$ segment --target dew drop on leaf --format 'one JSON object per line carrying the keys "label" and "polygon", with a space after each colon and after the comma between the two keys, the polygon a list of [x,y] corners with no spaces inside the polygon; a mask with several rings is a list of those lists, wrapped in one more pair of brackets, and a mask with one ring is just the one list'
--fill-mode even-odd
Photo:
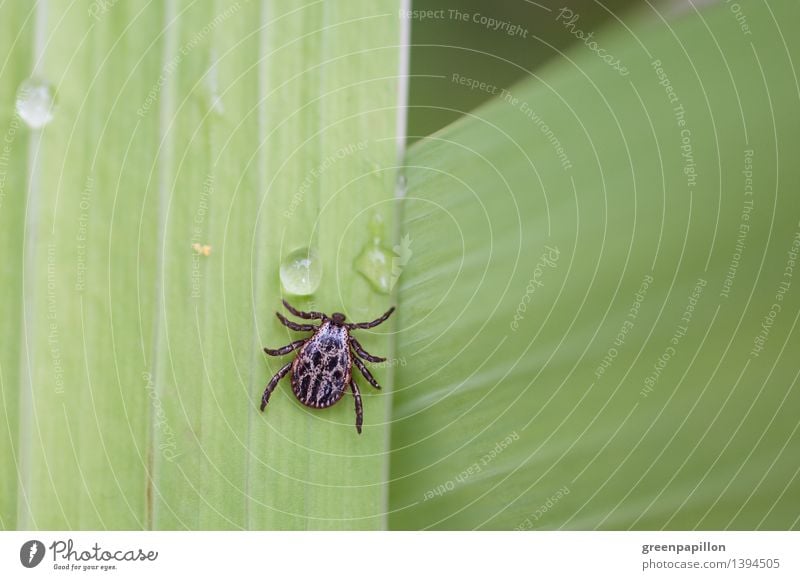
{"label": "dew drop on leaf", "polygon": [[396,180],[396,197],[401,198],[406,197],[407,191],[407,177],[402,173],[398,173]]}
{"label": "dew drop on leaf", "polygon": [[212,112],[221,115],[225,113],[225,108],[219,93],[218,68],[218,60],[216,51],[212,50],[209,68],[205,77],[208,96],[210,107]]}
{"label": "dew drop on leaf", "polygon": [[45,126],[53,119],[54,101],[52,87],[48,84],[36,79],[28,79],[21,84],[17,92],[16,103],[16,110],[20,118],[30,127],[34,129],[38,129]]}
{"label": "dew drop on leaf", "polygon": [[381,216],[377,213],[370,222],[369,230],[371,235],[369,240],[355,260],[354,267],[370,284],[376,291],[386,294],[390,293],[393,284],[392,269],[392,264],[394,256],[393,252],[384,245],[385,227]]}
{"label": "dew drop on leaf", "polygon": [[322,264],[315,251],[307,247],[298,249],[290,253],[282,260],[280,268],[280,277],[282,285],[288,293],[302,296],[312,294],[320,285],[322,274]]}

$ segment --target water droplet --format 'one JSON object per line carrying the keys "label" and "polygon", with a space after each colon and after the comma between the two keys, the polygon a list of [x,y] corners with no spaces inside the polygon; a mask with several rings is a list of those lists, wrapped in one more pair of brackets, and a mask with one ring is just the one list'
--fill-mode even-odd
{"label": "water droplet", "polygon": [[50,85],[42,81],[35,79],[28,79],[21,84],[18,90],[16,100],[16,110],[21,119],[30,127],[34,129],[38,129],[46,125],[53,119],[54,101],[52,89]]}
{"label": "water droplet", "polygon": [[206,75],[206,87],[208,92],[210,107],[213,112],[221,116],[225,112],[224,105],[219,94],[218,83],[218,72],[216,51],[212,50],[210,56],[210,65]]}
{"label": "water droplet", "polygon": [[393,252],[384,245],[385,229],[383,216],[377,213],[372,216],[369,226],[371,238],[362,251],[357,257],[354,264],[355,268],[370,284],[376,291],[387,294],[391,291],[394,280],[392,274],[392,263],[394,256]]}
{"label": "water droplet", "polygon": [[287,255],[282,261],[280,268],[280,279],[285,290],[291,294],[304,296],[312,294],[320,285],[322,274],[322,264],[315,251],[308,248],[300,248]]}
{"label": "water droplet", "polygon": [[379,240],[383,238],[385,233],[385,223],[382,214],[378,213],[374,213],[371,218],[368,228],[372,237]]}
{"label": "water droplet", "polygon": [[398,173],[396,180],[396,184],[395,197],[402,198],[406,197],[407,191],[407,179],[404,173]]}
{"label": "water droplet", "polygon": [[382,293],[387,294],[391,291],[392,283],[392,259],[394,256],[392,252],[381,245],[379,241],[374,241],[368,244],[355,260],[355,267],[358,272],[363,275],[373,288]]}

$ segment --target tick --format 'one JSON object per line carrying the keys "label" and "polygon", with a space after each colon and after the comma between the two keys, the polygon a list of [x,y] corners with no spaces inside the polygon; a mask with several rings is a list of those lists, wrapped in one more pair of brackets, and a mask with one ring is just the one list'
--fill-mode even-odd
{"label": "tick", "polygon": [[320,324],[302,324],[291,321],[277,311],[276,314],[281,323],[293,330],[314,332],[310,337],[298,340],[278,349],[263,348],[269,356],[281,356],[300,349],[294,360],[284,365],[271,379],[262,396],[260,410],[264,410],[274,389],[280,380],[290,371],[292,389],[297,399],[306,406],[319,409],[332,406],[342,398],[348,385],[355,399],[356,427],[358,434],[362,432],[363,412],[361,395],[352,373],[352,365],[356,366],[370,384],[377,389],[381,388],[361,359],[373,362],[382,362],[387,359],[369,354],[350,333],[353,329],[368,329],[379,325],[389,318],[395,308],[391,308],[379,318],[369,322],[347,323],[345,315],[337,312],[329,316],[320,312],[306,312],[298,310],[283,299],[283,304],[290,313],[304,320],[321,320]]}

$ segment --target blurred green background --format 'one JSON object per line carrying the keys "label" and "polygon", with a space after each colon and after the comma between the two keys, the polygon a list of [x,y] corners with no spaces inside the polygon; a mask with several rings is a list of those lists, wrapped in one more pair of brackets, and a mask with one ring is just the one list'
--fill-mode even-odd
{"label": "blurred green background", "polygon": [[[411,142],[446,126],[493,96],[489,93],[453,83],[451,79],[454,73],[500,88],[508,87],[555,59],[577,40],[555,24],[552,17],[542,6],[554,9],[568,8],[580,16],[580,27],[588,32],[601,29],[609,20],[630,18],[629,11],[642,8],[642,3],[635,0],[609,0],[601,3],[590,0],[567,0],[558,3],[517,1],[505,2],[488,2],[484,0],[462,0],[455,2],[440,0],[420,0],[413,3],[413,9],[434,14],[414,20],[411,30],[410,88],[409,93],[408,135]],[[487,28],[488,19],[501,23],[509,23],[508,28]]]}

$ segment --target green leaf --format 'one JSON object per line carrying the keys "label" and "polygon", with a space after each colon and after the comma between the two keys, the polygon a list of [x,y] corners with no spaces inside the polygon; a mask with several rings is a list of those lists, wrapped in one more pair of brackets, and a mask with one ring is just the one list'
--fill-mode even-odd
{"label": "green leaf", "polygon": [[[282,7],[244,4],[181,61],[181,73],[167,89],[163,116],[175,121],[165,128],[164,139],[172,154],[164,163],[159,271],[161,289],[155,380],[164,425],[154,430],[154,528],[374,528],[382,525],[387,436],[384,398],[365,391],[365,429],[358,437],[351,396],[332,409],[316,412],[301,406],[292,395],[288,378],[279,385],[263,415],[257,410],[266,382],[290,358],[264,360],[262,346],[279,347],[299,337],[281,326],[273,314],[285,294],[279,278],[280,261],[298,249],[311,248],[322,265],[322,283],[312,300],[288,297],[298,308],[332,311],[343,309],[353,319],[373,318],[388,307],[387,296],[376,295],[354,272],[354,258],[369,238],[367,225],[374,214],[392,220],[393,179],[389,168],[395,160],[395,138],[397,47],[385,40],[397,36],[397,19],[371,5],[361,1],[334,9],[327,2]],[[181,15],[173,46],[188,46],[204,24],[219,18],[212,7],[195,3]],[[208,86],[214,76],[221,110],[209,99]],[[212,247],[210,256],[192,255],[193,242]],[[366,342],[378,352],[386,352],[387,342],[377,337]]]}
{"label": "green leaf", "polygon": [[18,454],[20,487],[17,502],[18,528],[61,529],[143,528],[146,524],[146,466],[149,399],[142,376],[152,355],[156,206],[146,171],[156,163],[158,118],[140,119],[135,112],[159,66],[158,53],[150,48],[162,20],[159,10],[120,3],[112,14],[95,21],[82,6],[41,2],[30,16],[34,28],[32,76],[53,87],[55,98],[54,119],[42,129],[22,127],[30,136],[30,147],[20,166],[26,168],[27,189],[17,189],[14,195],[25,195],[25,240],[21,247],[24,264],[21,288],[24,299],[21,322],[22,372]]}
{"label": "green leaf", "polygon": [[779,529],[798,528],[797,350],[800,285],[795,264],[800,235],[798,143],[798,86],[792,63],[800,57],[800,45],[785,25],[800,18],[797,2],[740,2],[752,34],[745,34],[726,3],[672,23],[631,19],[594,37],[598,47],[622,61],[630,73],[624,77],[582,42],[547,68],[440,132],[415,144],[408,153],[408,189],[401,232],[409,236],[415,252],[401,276],[397,357],[409,363],[396,369],[393,417],[390,506],[392,528]]}
{"label": "green leaf", "polygon": [[[330,410],[312,411],[296,402],[287,379],[280,384],[263,414],[258,407],[267,380],[287,359],[270,359],[261,350],[297,339],[273,315],[284,295],[298,307],[345,312],[351,320],[373,319],[389,307],[389,295],[377,292],[355,269],[356,256],[376,240],[391,247],[398,134],[396,118],[401,100],[399,28],[395,2],[292,3],[169,0],[162,3],[40,3],[34,13],[2,5],[2,27],[12,66],[2,71],[3,126],[9,126],[16,87],[32,72],[55,89],[54,120],[41,129],[22,128],[12,154],[0,218],[14,256],[2,265],[3,280],[10,280],[1,312],[6,323],[0,371],[3,410],[9,422],[0,435],[0,460],[19,467],[2,474],[1,525],[5,528],[78,529],[377,528],[385,525],[388,434],[388,397],[363,386],[365,428],[357,435],[352,396]],[[306,245],[314,247],[323,269],[320,288],[308,298],[291,297],[280,287],[280,259]],[[379,355],[390,352],[386,330],[363,334],[363,346]],[[377,370],[376,376],[390,390],[389,374]]]}

